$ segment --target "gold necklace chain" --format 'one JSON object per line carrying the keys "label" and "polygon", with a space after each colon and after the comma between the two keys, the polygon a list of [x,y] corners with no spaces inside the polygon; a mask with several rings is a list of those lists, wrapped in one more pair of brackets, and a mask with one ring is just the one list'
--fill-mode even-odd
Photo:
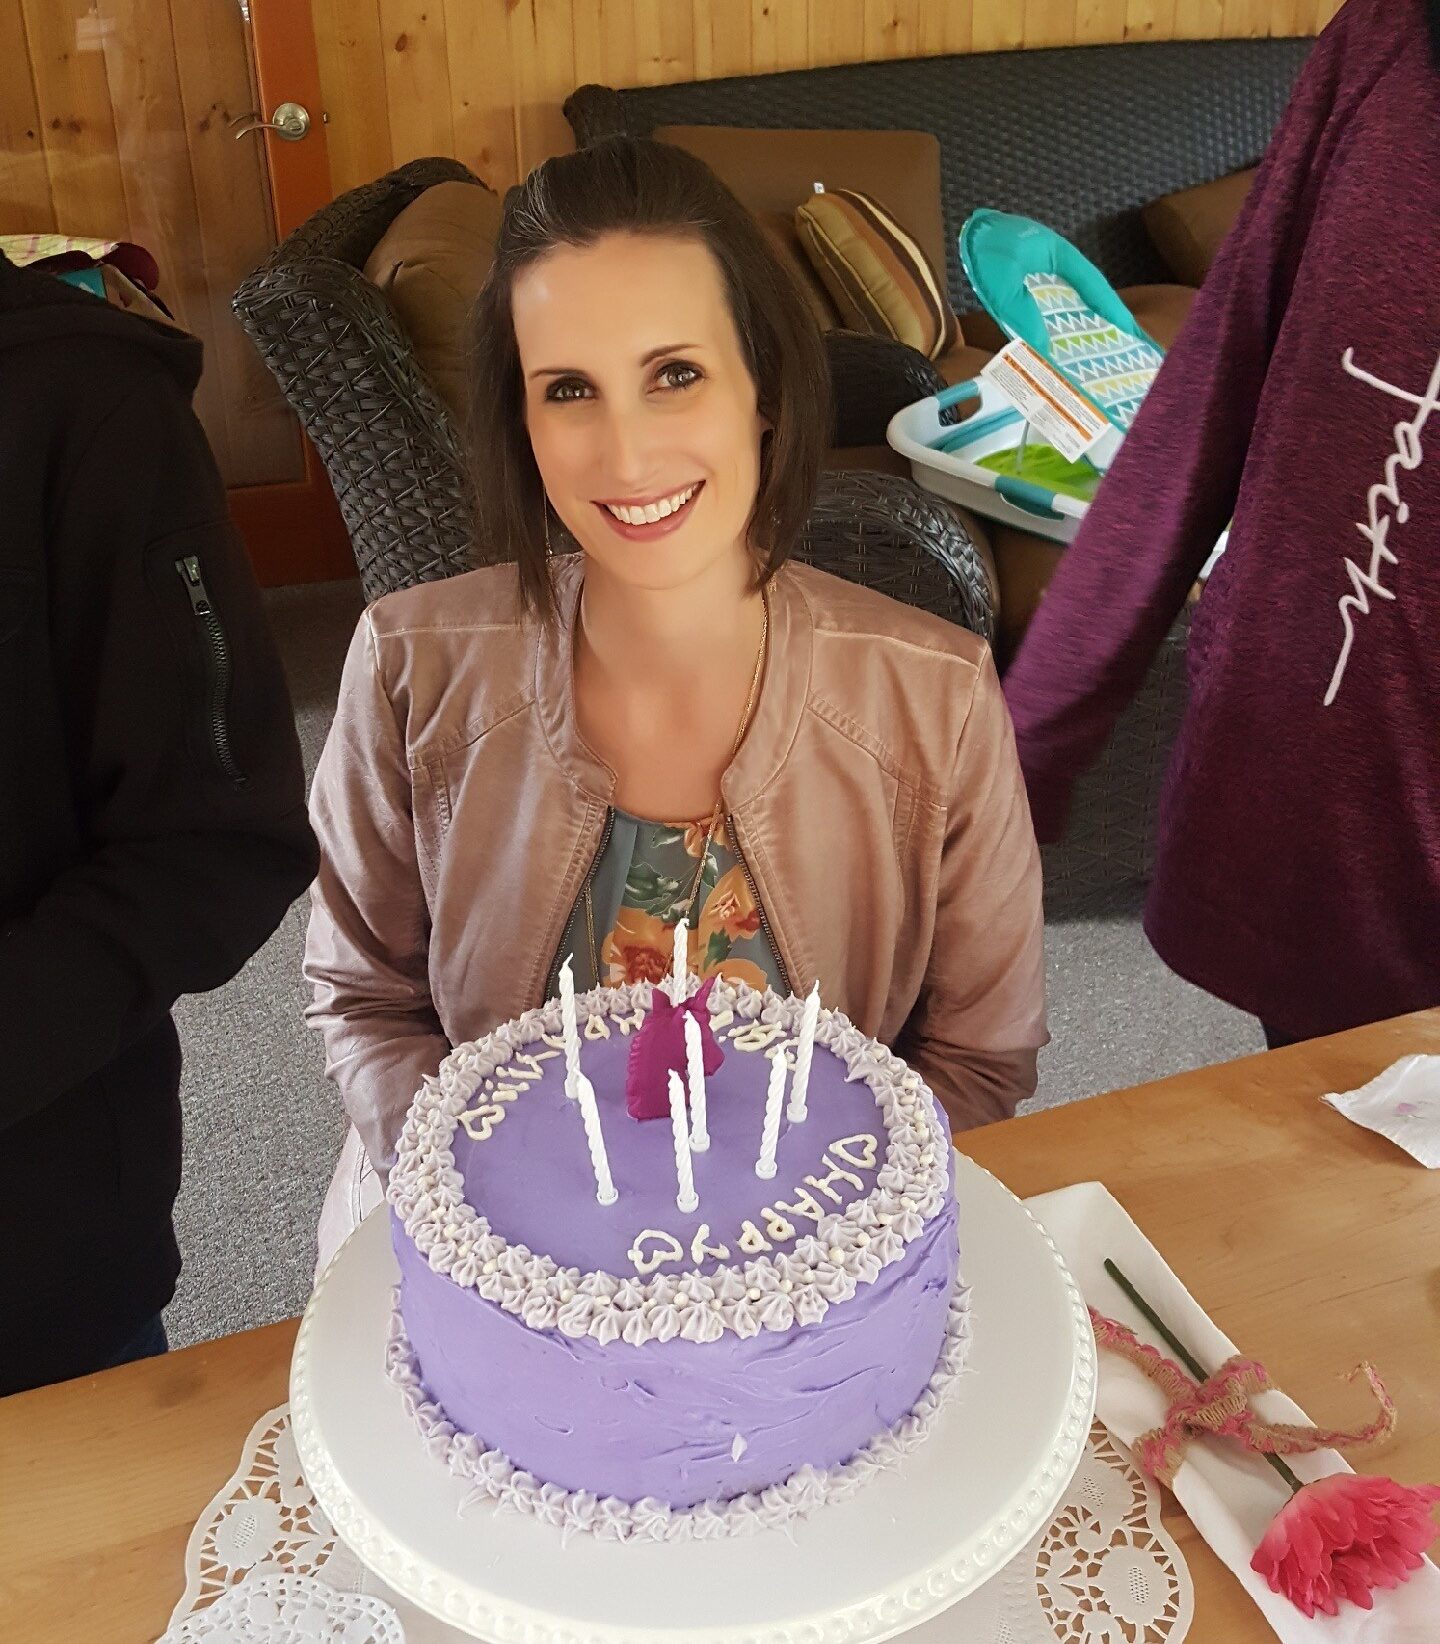
{"label": "gold necklace chain", "polygon": [[[762,590],[762,631],[749,690],[730,755],[732,762],[747,733],[756,702],[768,641],[768,601]],[[696,874],[686,904],[686,920],[693,928],[695,905],[713,842],[722,814],[723,798],[717,798],[709,823]],[[591,965],[592,986],[601,986],[599,959],[594,922],[592,886],[594,874],[593,870],[585,885],[583,898]]]}

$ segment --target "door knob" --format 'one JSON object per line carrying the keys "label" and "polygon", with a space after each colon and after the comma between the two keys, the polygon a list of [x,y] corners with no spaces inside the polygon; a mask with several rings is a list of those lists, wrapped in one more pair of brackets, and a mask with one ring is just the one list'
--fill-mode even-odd
{"label": "door knob", "polygon": [[296,143],[305,137],[311,126],[311,115],[303,105],[288,101],[277,106],[270,121],[262,120],[255,110],[230,121],[236,140],[254,131],[272,130],[283,140]]}

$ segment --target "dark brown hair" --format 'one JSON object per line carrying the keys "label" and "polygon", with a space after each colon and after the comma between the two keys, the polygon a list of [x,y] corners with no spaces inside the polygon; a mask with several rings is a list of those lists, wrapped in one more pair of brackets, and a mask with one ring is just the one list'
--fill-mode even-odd
{"label": "dark brown hair", "polygon": [[[515,275],[558,246],[586,247],[610,232],[692,236],[705,243],[719,266],[744,357],[756,385],[759,413],[772,425],[762,437],[760,479],[748,537],[762,586],[790,555],[812,504],[831,425],[828,370],[821,334],[797,286],[749,212],[702,161],[676,146],[618,135],[544,162],[506,196],[493,266],[478,299],[472,323],[468,433],[475,519],[485,559],[517,559],[524,604],[548,621],[556,614],[547,561],[547,504],[523,417],[523,383],[510,305]],[[549,524],[556,547],[573,547],[556,517]]]}

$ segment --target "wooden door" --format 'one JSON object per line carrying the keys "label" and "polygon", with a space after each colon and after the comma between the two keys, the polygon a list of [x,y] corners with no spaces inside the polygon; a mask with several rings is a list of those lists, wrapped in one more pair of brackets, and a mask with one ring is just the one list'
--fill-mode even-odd
{"label": "wooden door", "polygon": [[[255,91],[256,120],[245,123],[237,144],[253,149],[261,159],[268,183],[272,232],[282,238],[333,197],[310,0],[247,0],[243,25]],[[320,460],[310,443],[301,436],[303,472],[292,482],[231,491],[231,507],[263,584],[289,583],[355,575],[355,567],[347,533]],[[306,111],[308,126],[300,140],[289,140],[273,127],[274,114],[288,103]]]}
{"label": "wooden door", "polygon": [[[263,364],[229,310],[233,288],[272,250],[277,236],[330,196],[312,38],[308,81],[283,95],[311,100],[317,118],[309,139],[270,176],[273,143],[268,136],[236,136],[236,123],[261,106],[263,55],[255,48],[242,0],[0,0],[0,236],[45,232],[138,242],[153,254],[160,268],[159,293],[177,321],[205,343],[205,364],[195,403],[229,490],[232,508],[262,580],[273,584],[355,574],[347,539],[322,470]],[[308,32],[309,0],[282,0],[293,51]]]}

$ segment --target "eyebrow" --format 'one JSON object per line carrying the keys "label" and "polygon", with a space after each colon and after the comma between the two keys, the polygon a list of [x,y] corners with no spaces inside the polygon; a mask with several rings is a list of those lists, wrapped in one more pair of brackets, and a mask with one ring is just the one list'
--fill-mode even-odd
{"label": "eyebrow", "polygon": [[[702,345],[692,342],[678,342],[651,349],[641,356],[639,363],[643,367],[663,355],[697,349]],[[532,378],[572,375],[587,375],[581,367],[550,367],[536,369],[528,374]]]}

